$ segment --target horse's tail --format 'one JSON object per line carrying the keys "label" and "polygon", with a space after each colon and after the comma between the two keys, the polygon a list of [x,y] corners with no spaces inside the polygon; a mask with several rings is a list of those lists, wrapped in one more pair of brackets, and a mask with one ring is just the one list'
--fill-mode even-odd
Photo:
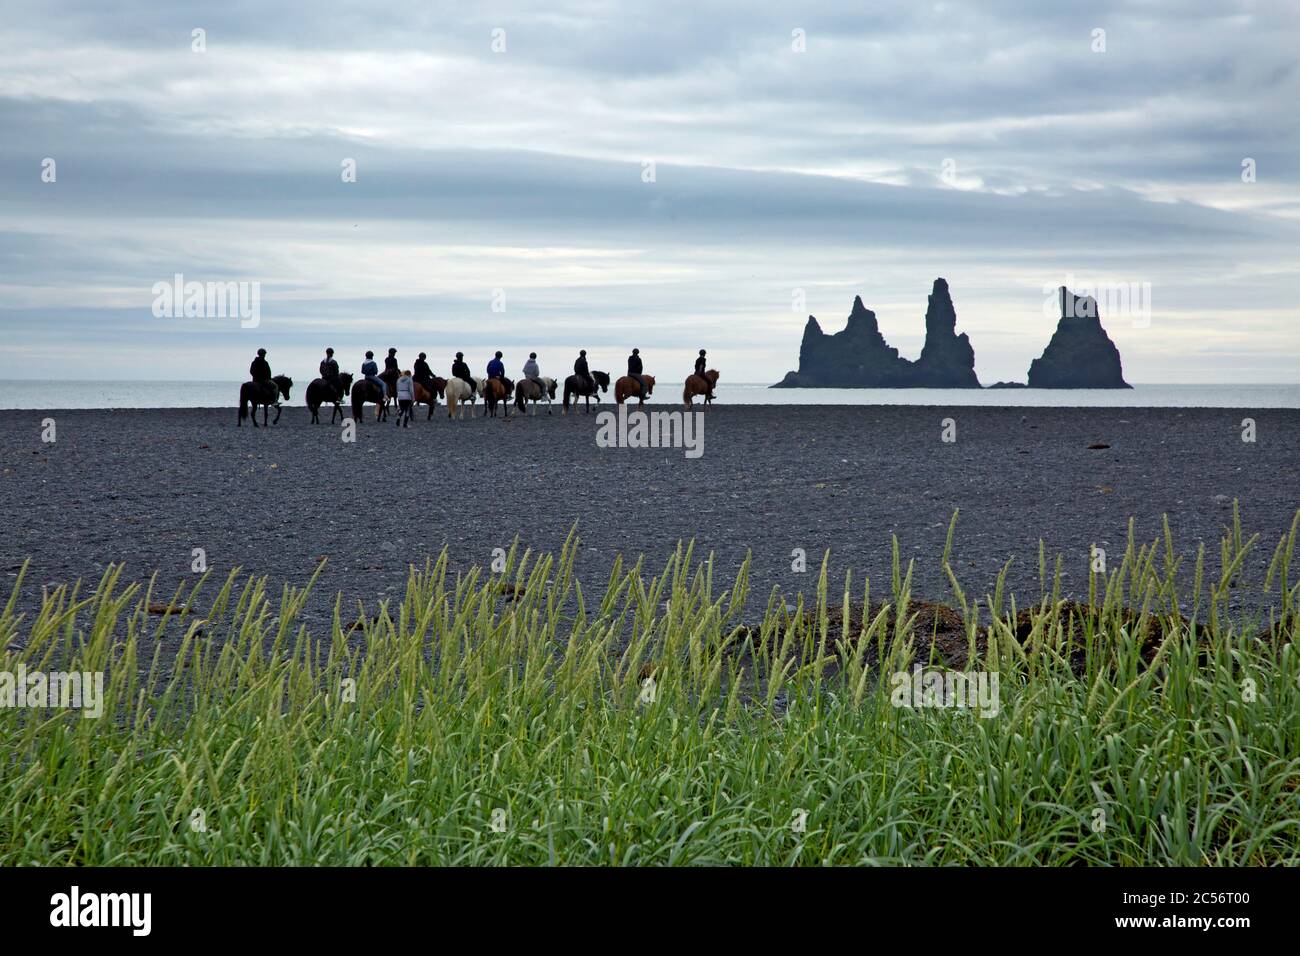
{"label": "horse's tail", "polygon": [[569,408],[572,391],[570,380],[566,379],[564,384],[563,401],[563,408],[566,413]]}
{"label": "horse's tail", "polygon": [[522,390],[517,387],[516,390],[516,397],[515,402],[516,406],[521,412],[526,410],[526,402]]}
{"label": "horse's tail", "polygon": [[354,386],[351,390],[351,404],[353,415],[354,424],[360,425],[363,413],[364,400],[363,389]]}
{"label": "horse's tail", "polygon": [[689,408],[692,404],[692,394],[690,386],[689,378],[684,386],[683,393],[683,398],[684,404]]}
{"label": "horse's tail", "polygon": [[246,387],[241,386],[240,395],[240,401],[238,417],[238,421],[242,422],[248,418],[248,391]]}

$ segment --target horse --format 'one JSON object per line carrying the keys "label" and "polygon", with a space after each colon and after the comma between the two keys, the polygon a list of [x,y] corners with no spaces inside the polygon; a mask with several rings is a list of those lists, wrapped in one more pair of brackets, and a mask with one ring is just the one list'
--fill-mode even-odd
{"label": "horse", "polygon": [[463,403],[467,402],[471,405],[470,414],[473,418],[473,406],[481,386],[481,380],[471,377],[472,387],[462,379],[453,377],[446,380],[444,392],[449,411],[447,417],[452,418]]}
{"label": "horse", "polygon": [[557,384],[555,379],[547,377],[540,377],[540,384],[529,379],[522,379],[515,385],[516,408],[521,412],[525,412],[529,401],[533,402],[533,412],[535,415],[536,403],[541,400],[545,400],[547,404],[547,414],[551,414],[550,406],[555,396]]}
{"label": "horse", "polygon": [[278,411],[274,423],[278,423],[281,412],[279,401],[281,395],[286,402],[290,397],[290,389],[293,383],[291,378],[283,375],[272,376],[270,383],[246,382],[241,386],[238,419],[239,426],[249,415],[249,405],[252,404],[252,425],[256,427],[256,407],[263,406],[264,416],[263,426],[266,426],[270,406],[274,405]]}
{"label": "horse", "polygon": [[352,418],[355,424],[359,426],[363,419],[364,404],[368,402],[377,405],[376,421],[386,421],[388,417],[388,411],[386,402],[380,386],[368,379],[363,378],[353,383],[350,392],[351,396]]}
{"label": "horse", "polygon": [[642,375],[646,386],[646,393],[642,396],[640,387],[635,378],[629,375],[619,378],[615,384],[615,395],[617,404],[623,404],[627,398],[639,397],[639,404],[643,405],[646,397],[653,393],[655,382],[655,377],[651,375]]}
{"label": "horse", "polygon": [[592,371],[591,375],[597,384],[597,389],[592,389],[589,383],[575,374],[568,377],[565,381],[563,397],[563,410],[567,415],[571,397],[582,397],[586,399],[585,411],[590,411],[591,398],[595,397],[597,405],[601,404],[598,392],[607,392],[610,381],[608,373],[601,371]]}
{"label": "horse", "polygon": [[683,399],[687,407],[691,407],[693,403],[693,397],[702,394],[705,398],[704,405],[709,405],[712,401],[711,390],[715,388],[719,377],[719,372],[714,369],[710,369],[702,376],[694,372],[686,379],[684,388]]}
{"label": "horse", "polygon": [[443,396],[447,380],[434,376],[432,380],[433,387],[432,391],[420,381],[414,382],[414,405],[425,404],[429,407],[426,420],[431,419],[436,404],[437,398]]}
{"label": "horse", "polygon": [[510,379],[502,377],[484,380],[481,387],[487,410],[491,417],[496,417],[498,403],[503,405],[505,417],[509,416],[509,405],[515,386]]}
{"label": "horse", "polygon": [[327,402],[333,405],[331,424],[335,421],[336,416],[340,418],[344,417],[341,405],[343,398],[347,396],[353,380],[352,373],[340,373],[337,387],[328,380],[321,378],[314,379],[306,388],[306,403],[311,412],[311,423],[319,423],[318,413],[321,405]]}

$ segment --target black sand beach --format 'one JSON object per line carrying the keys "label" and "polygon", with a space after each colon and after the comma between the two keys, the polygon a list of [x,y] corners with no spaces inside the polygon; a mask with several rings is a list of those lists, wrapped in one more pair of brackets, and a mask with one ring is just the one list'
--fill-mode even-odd
{"label": "black sand beach", "polygon": [[[1202,541],[1213,569],[1237,497],[1246,533],[1262,534],[1248,578],[1256,584],[1300,503],[1300,414],[1286,410],[719,406],[707,412],[703,456],[689,461],[680,449],[598,449],[596,415],[560,414],[448,422],[443,411],[404,430],[366,420],[354,445],[342,442],[338,425],[312,426],[297,394],[277,427],[237,429],[235,409],[0,412],[0,569],[11,586],[24,559],[32,561],[20,604],[33,608],[44,585],[97,579],[106,563],[126,561],[128,580],[145,580],[157,570],[163,598],[192,575],[192,548],[202,548],[218,577],[234,565],[269,577],[271,588],[307,581],[321,556],[329,558],[306,617],[325,623],[340,590],[352,607],[401,593],[407,566],[450,546],[454,568],[487,563],[516,537],[535,550],[557,550],[576,521],[583,541],[578,570],[585,588],[603,586],[615,553],[648,555],[652,568],[682,539],[695,538],[700,554],[714,553],[723,587],[748,550],[753,552],[753,599],[761,605],[774,585],[788,596],[814,590],[821,553],[832,550],[835,587],[851,568],[859,596],[864,572],[882,597],[889,590],[891,534],[899,536],[903,557],[916,559],[915,596],[945,601],[951,592],[939,563],[951,513],[961,510],[952,559],[968,594],[982,596],[1010,558],[1009,586],[1022,600],[1038,598],[1038,542],[1065,558],[1065,589],[1086,597],[1089,547],[1094,543],[1119,559],[1132,516],[1139,543],[1156,538],[1165,513],[1189,568]],[[792,573],[792,550],[806,549],[809,572]],[[42,418],[54,417],[58,441],[42,443]],[[1242,419],[1257,422],[1257,442],[1242,442]],[[956,443],[941,441],[944,418],[956,420]],[[1258,595],[1242,597],[1245,610],[1260,605]]]}

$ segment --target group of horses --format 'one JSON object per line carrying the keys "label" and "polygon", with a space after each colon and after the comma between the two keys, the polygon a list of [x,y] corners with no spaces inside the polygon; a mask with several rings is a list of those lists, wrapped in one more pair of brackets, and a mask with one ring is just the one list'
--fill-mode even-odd
{"label": "group of horses", "polygon": [[[487,415],[496,418],[499,408],[507,418],[512,401],[519,412],[536,414],[538,403],[545,403],[548,415],[558,387],[555,378],[541,377],[539,381],[471,378],[473,385],[459,378],[434,377],[431,384],[414,381],[414,405],[427,405],[429,420],[439,399],[445,400],[449,418],[462,417],[467,406],[472,418],[477,400],[482,397]],[[319,409],[327,403],[333,407],[331,422],[344,418],[343,401],[350,398],[353,421],[358,425],[363,421],[365,404],[376,405],[376,421],[388,420],[390,406],[395,404],[397,373],[389,371],[378,376],[387,384],[386,392],[369,379],[354,380],[352,373],[341,373],[336,380],[316,378],[307,386],[306,399],[313,424],[320,422]],[[245,382],[240,391],[239,425],[251,415],[252,425],[257,428],[256,411],[261,406],[265,427],[272,406],[276,411],[274,423],[279,421],[282,399],[288,402],[293,381],[288,376],[276,375],[267,383]],[[611,384],[609,373],[593,370],[591,381],[574,373],[563,381],[563,412],[583,398],[585,412],[590,412],[592,401],[600,405],[600,393],[607,393]],[[683,403],[692,407],[694,398],[701,395],[709,405],[720,374],[711,368],[703,376],[694,373],[686,379],[683,391]],[[653,392],[656,377],[644,374],[645,395],[635,377],[625,376],[614,381],[615,399],[619,405],[634,397],[642,404]]]}

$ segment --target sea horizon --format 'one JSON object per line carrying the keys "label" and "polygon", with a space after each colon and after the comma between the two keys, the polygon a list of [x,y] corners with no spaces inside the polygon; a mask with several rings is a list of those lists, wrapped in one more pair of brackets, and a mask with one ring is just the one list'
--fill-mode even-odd
{"label": "sea horizon", "polygon": [[[770,383],[718,383],[717,405],[805,406],[810,405],[896,405],[913,406],[1159,408],[1300,408],[1300,383],[1136,383],[1130,389],[954,388],[827,388],[773,389]],[[221,408],[237,406],[240,380],[208,380],[198,381],[126,379],[78,380],[72,388],[69,382],[43,379],[4,379],[0,381],[0,411],[40,410]],[[649,404],[680,406],[680,385],[661,381]],[[304,393],[309,380],[296,381],[286,407],[305,406]],[[612,404],[612,392],[603,399]]]}

